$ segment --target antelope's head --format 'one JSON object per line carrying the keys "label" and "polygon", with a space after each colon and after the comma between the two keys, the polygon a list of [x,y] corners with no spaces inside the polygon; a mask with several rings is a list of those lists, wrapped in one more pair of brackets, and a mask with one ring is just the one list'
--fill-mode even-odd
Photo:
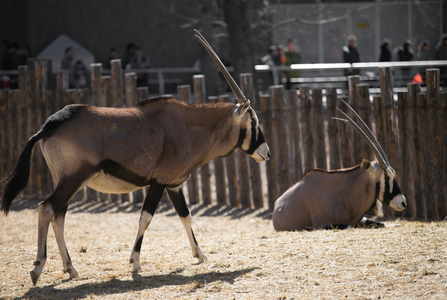
{"label": "antelope's head", "polygon": [[237,147],[238,147],[253,158],[258,162],[262,162],[268,160],[270,157],[270,151],[268,146],[265,141],[259,122],[259,120],[254,109],[250,105],[250,100],[246,98],[220,59],[211,46],[201,34],[198,30],[194,30],[196,34],[195,36],[206,50],[219,68],[236,97],[239,103],[236,106],[233,117],[238,124],[240,124],[240,132]]}
{"label": "antelope's head", "polygon": [[[382,148],[377,139],[371,130],[354,110],[348,103],[341,99],[340,99],[344,105],[348,107],[355,117],[361,123],[359,125],[343,111],[339,108],[337,108],[339,112],[341,112],[346,119],[337,119],[345,122],[349,122],[360,133],[374,153],[378,161],[372,162],[370,166],[366,168],[372,171],[376,179],[376,193],[377,199],[383,203],[388,205],[397,211],[401,211],[405,209],[407,205],[406,197],[402,193],[398,184],[397,184],[395,172],[391,166]],[[363,165],[366,162],[362,162]]]}

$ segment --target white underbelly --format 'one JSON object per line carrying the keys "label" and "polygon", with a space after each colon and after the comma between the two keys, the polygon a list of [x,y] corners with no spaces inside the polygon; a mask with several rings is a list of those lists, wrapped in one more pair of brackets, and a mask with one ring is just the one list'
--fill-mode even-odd
{"label": "white underbelly", "polygon": [[113,194],[129,193],[137,190],[143,188],[134,185],[130,183],[104,173],[102,170],[100,173],[88,181],[87,186],[93,189],[103,193],[115,193]]}

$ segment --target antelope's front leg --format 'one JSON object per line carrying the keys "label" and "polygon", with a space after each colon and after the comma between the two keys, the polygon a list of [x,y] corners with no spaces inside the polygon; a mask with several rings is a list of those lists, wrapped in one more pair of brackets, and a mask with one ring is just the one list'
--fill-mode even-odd
{"label": "antelope's front leg", "polygon": [[140,255],[143,238],[144,234],[151,222],[156,209],[166,187],[157,183],[153,183],[150,187],[145,199],[143,207],[140,216],[139,223],[139,227],[133,249],[130,258],[130,262],[133,266],[133,272],[137,272],[141,270],[140,259]]}
{"label": "antelope's front leg", "polygon": [[180,218],[188,236],[189,241],[191,246],[193,258],[194,257],[198,258],[201,263],[207,260],[207,258],[200,248],[195,237],[191,224],[191,217],[190,212],[187,206],[185,198],[180,186],[179,187],[167,189],[169,195],[176,211]]}

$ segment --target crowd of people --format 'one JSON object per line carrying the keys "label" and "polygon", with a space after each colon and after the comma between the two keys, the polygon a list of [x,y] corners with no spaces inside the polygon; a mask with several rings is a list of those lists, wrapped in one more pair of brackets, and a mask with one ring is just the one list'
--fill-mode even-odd
{"label": "crowd of people", "polygon": [[[396,47],[392,51],[390,39],[384,39],[380,45],[380,53],[378,58],[378,62],[404,61],[410,61],[417,60],[421,61],[436,60],[447,60],[447,34],[444,34],[436,46],[436,51],[432,52],[430,44],[427,40],[422,40],[414,51],[411,40],[405,40],[401,46]],[[302,62],[301,55],[294,45],[293,39],[287,40],[287,46],[284,50],[282,45],[277,46],[271,45],[267,54],[261,58],[261,63],[271,66],[289,66],[292,64],[298,64]],[[346,45],[342,46],[343,62],[348,63],[354,63],[361,62],[361,56],[357,46],[357,39],[353,34],[346,37]],[[404,80],[415,81],[422,84],[425,80],[425,72],[426,66],[418,68],[404,67],[399,69],[399,76]],[[282,72],[282,78],[285,83],[286,88],[290,88],[291,78],[299,77],[299,71],[295,70]],[[344,76],[360,74],[360,69],[349,68],[344,70]],[[441,74],[441,80],[447,79],[447,67],[440,68]],[[272,72],[269,76],[273,77]]]}

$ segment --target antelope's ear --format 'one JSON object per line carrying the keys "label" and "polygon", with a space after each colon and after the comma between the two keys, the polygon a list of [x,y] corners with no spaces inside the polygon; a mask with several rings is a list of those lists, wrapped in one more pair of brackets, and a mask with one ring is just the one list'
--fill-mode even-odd
{"label": "antelope's ear", "polygon": [[368,170],[371,166],[371,162],[369,160],[365,159],[364,158],[360,164],[360,167],[365,170]]}
{"label": "antelope's ear", "polygon": [[247,100],[246,101],[238,106],[235,112],[235,116],[240,118],[244,116],[244,115],[250,107],[250,102],[251,101]]}

